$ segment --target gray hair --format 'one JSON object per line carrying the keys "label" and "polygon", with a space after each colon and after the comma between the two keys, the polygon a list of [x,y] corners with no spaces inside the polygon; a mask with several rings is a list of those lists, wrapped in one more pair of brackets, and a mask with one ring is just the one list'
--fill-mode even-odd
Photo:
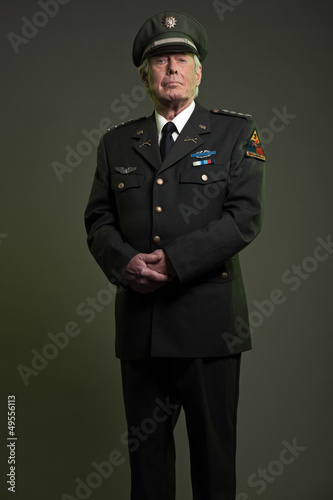
{"label": "gray hair", "polygon": [[[149,69],[149,58],[145,58],[141,65],[139,66],[138,71],[140,75],[141,79],[143,75],[148,75]],[[196,54],[188,53],[193,56],[195,67],[195,72],[197,73],[202,66],[197,55]],[[196,86],[195,98],[198,96],[199,92],[199,86]],[[151,93],[150,89],[146,88],[147,93],[151,98]]]}

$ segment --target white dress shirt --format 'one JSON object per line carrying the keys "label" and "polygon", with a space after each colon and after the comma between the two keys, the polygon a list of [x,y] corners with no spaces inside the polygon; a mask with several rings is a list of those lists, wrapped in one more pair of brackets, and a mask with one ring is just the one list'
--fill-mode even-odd
{"label": "white dress shirt", "polygon": [[[193,112],[195,107],[195,103],[193,100],[192,103],[174,118],[172,121],[175,125],[178,131],[171,134],[175,142],[176,140]],[[155,111],[155,118],[157,127],[158,139],[158,144],[160,144],[162,133],[163,126],[168,122],[164,117]]]}

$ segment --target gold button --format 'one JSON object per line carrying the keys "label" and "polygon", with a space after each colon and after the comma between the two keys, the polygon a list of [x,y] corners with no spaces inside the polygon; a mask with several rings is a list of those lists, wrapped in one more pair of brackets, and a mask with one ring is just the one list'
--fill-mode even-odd
{"label": "gold button", "polygon": [[203,181],[207,181],[208,180],[208,176],[205,174],[204,173],[201,177]]}
{"label": "gold button", "polygon": [[122,182],[118,184],[118,189],[123,189],[125,185],[124,184],[123,182]]}
{"label": "gold button", "polygon": [[156,181],[156,182],[158,185],[162,185],[164,182],[162,178],[158,178]]}
{"label": "gold button", "polygon": [[161,213],[162,212],[162,208],[160,206],[156,206],[154,210],[155,210],[156,213]]}
{"label": "gold button", "polygon": [[228,278],[228,273],[226,272],[222,272],[221,274],[221,278],[226,279]]}
{"label": "gold button", "polygon": [[153,241],[154,243],[158,244],[160,242],[161,238],[158,236],[154,236]]}

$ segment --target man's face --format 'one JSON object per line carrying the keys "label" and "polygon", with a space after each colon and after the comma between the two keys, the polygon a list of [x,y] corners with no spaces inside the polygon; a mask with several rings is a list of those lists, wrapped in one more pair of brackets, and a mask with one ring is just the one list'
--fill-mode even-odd
{"label": "man's face", "polygon": [[149,74],[142,77],[143,83],[151,92],[151,96],[155,105],[158,103],[164,106],[171,106],[174,104],[185,104],[192,101],[195,95],[196,87],[200,84],[201,78],[201,67],[195,71],[195,65],[193,55],[185,53],[169,53],[151,57],[149,61]]}

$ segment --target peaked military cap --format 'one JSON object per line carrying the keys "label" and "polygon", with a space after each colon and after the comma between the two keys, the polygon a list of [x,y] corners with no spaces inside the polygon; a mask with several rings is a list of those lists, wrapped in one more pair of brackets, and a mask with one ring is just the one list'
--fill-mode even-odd
{"label": "peaked military cap", "polygon": [[153,16],[144,23],[137,34],[133,44],[133,50],[132,55],[135,66],[139,67],[146,57],[169,52],[190,52],[196,54],[201,62],[206,58],[208,50],[208,38],[204,29],[198,21],[192,17],[182,12],[172,10],[170,11],[163,11]]}

